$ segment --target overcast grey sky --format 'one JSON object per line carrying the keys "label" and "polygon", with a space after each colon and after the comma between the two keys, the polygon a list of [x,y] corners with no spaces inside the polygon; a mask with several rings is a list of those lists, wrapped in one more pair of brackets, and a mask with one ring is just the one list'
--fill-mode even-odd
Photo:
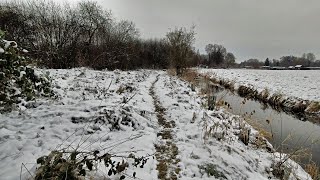
{"label": "overcast grey sky", "polygon": [[196,40],[195,47],[204,52],[205,45],[209,43],[215,43],[224,45],[229,51],[234,53],[238,61],[242,61],[251,58],[258,58],[262,60],[268,58],[279,58],[283,55],[295,55],[300,56],[305,52],[314,52],[319,60],[320,58],[320,0],[98,0],[98,2],[106,8],[111,10],[118,19],[126,19],[134,21],[141,32],[142,37],[163,37],[170,28],[184,26],[189,27],[194,23],[196,26]]}
{"label": "overcast grey sky", "polygon": [[[216,44],[221,44],[227,48],[227,50],[234,53],[238,61],[242,61],[251,58],[257,58],[264,61],[267,58],[279,58],[284,55],[293,55],[300,56],[305,52],[313,52],[319,60],[320,58],[320,0],[96,0],[105,8],[111,10],[117,19],[125,19],[133,21],[139,29],[143,38],[164,37],[169,28],[179,27],[183,26],[188,27],[195,23],[196,27],[196,40],[195,47],[203,53],[205,45],[209,43]],[[59,0],[62,1],[80,1],[78,0]]]}

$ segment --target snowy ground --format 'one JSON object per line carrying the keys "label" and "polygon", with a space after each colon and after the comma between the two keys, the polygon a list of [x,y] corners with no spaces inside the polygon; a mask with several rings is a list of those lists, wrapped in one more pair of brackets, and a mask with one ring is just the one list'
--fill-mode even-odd
{"label": "snowy ground", "polygon": [[279,71],[275,70],[265,70],[243,69],[199,69],[199,72],[211,74],[216,73],[217,77],[225,79],[233,80],[236,82],[236,86],[243,85],[252,85],[260,91],[266,88],[272,93],[281,93],[286,96],[291,96],[296,98],[300,98],[304,100],[309,100],[320,101],[320,70],[283,70]]}
{"label": "snowy ground", "polygon": [[[256,140],[257,132],[246,124],[242,119],[223,110],[206,111],[203,97],[199,96],[197,92],[192,92],[187,83],[169,75],[163,71],[153,71],[145,70],[125,72],[119,71],[96,71],[85,69],[72,69],[70,70],[48,70],[53,78],[54,90],[58,93],[58,98],[54,100],[41,99],[35,102],[26,104],[18,110],[8,114],[0,114],[0,179],[19,179],[21,174],[23,178],[30,177],[37,167],[35,162],[38,157],[49,154],[51,150],[70,149],[77,149],[83,151],[90,151],[99,150],[99,152],[126,156],[130,151],[140,156],[148,156],[149,158],[143,168],[130,166],[124,173],[129,179],[135,171],[137,179],[158,179],[159,160],[165,155],[167,159],[174,158],[174,162],[167,160],[169,168],[166,172],[168,177],[172,177],[169,173],[177,173],[178,179],[276,179],[270,172],[272,163],[277,158],[277,153],[270,153],[264,148],[258,148]],[[286,164],[291,170],[290,179],[311,179],[300,166],[289,160]],[[97,179],[105,177],[109,177],[107,168],[98,163],[90,175]],[[250,130],[250,139],[248,147],[238,139],[238,135],[243,128]],[[158,149],[169,142],[176,152],[162,152]],[[166,131],[170,132],[170,136],[166,137],[162,133]],[[112,176],[111,179],[116,179],[120,176]],[[159,113],[159,105],[163,109]],[[159,118],[165,119],[162,123]]]}

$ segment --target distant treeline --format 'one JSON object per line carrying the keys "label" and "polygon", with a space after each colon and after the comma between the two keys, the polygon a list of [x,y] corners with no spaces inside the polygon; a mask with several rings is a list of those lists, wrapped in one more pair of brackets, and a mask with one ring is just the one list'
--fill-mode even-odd
{"label": "distant treeline", "polygon": [[180,66],[195,66],[199,61],[200,55],[195,52],[192,46],[194,39],[194,32],[192,27],[189,31],[184,28],[176,28],[168,33],[166,37],[159,39],[150,39],[146,40],[139,37],[139,32],[134,23],[126,20],[116,21],[111,12],[105,10],[95,2],[87,1],[80,2],[76,6],[64,5],[62,6],[52,1],[20,1],[22,2],[0,3],[0,28],[6,32],[5,38],[9,40],[13,40],[17,41],[19,45],[25,48],[29,51],[29,55],[41,65],[51,68],[70,68],[82,66],[86,66],[96,69],[102,69],[106,68],[110,69],[161,68],[165,68],[176,65],[171,59],[183,58],[184,63]]}
{"label": "distant treeline", "polygon": [[165,37],[154,39],[144,39],[140,37],[139,31],[133,22],[125,20],[116,20],[110,11],[105,10],[95,2],[91,1],[82,1],[73,6],[66,4],[61,5],[49,0],[31,0],[27,1],[4,2],[0,3],[0,29],[6,32],[5,39],[15,41],[22,47],[29,51],[28,55],[35,60],[38,65],[50,68],[58,68],[89,67],[96,69],[120,69],[153,68],[160,69],[173,67],[177,69],[182,69],[195,66],[220,67],[224,68],[250,66],[257,67],[265,65],[276,66],[302,65],[309,66],[320,66],[320,62],[316,61],[312,53],[305,54],[301,57],[285,56],[278,60],[266,60],[264,63],[256,59],[251,59],[239,64],[235,62],[235,57],[232,52],[227,52],[226,48],[218,44],[209,44],[204,48],[207,54],[201,54],[193,46],[195,39],[195,28],[194,26],[189,29],[183,27],[179,28],[174,28],[168,32]]}
{"label": "distant treeline", "polygon": [[140,38],[139,31],[133,22],[125,20],[117,21],[113,16],[111,12],[105,10],[95,2],[87,1],[79,2],[76,6],[64,5],[45,0],[39,1],[35,0],[27,1],[0,3],[0,28],[6,32],[5,39],[17,41],[19,45],[27,49],[31,57],[37,61],[38,65],[42,65],[49,68],[70,68],[84,66],[90,67],[96,69],[109,69],[164,68],[173,67],[179,69],[198,65],[217,66],[219,67],[224,66],[229,67],[235,65],[235,58],[232,53],[228,53],[223,46],[215,44],[208,44],[205,49],[208,54],[203,56],[193,46],[195,39],[194,26],[189,29],[183,28],[174,28],[167,33],[165,37],[157,39],[144,39]]}
{"label": "distant treeline", "polygon": [[320,60],[316,60],[316,58],[314,54],[312,53],[304,53],[301,57],[291,56],[284,56],[280,58],[280,60],[275,59],[271,60],[270,61],[268,57],[265,61],[261,61],[257,59],[250,59],[246,61],[240,63],[240,67],[250,66],[254,68],[257,68],[262,66],[281,67],[288,67],[292,66],[301,65],[305,67],[320,67]]}

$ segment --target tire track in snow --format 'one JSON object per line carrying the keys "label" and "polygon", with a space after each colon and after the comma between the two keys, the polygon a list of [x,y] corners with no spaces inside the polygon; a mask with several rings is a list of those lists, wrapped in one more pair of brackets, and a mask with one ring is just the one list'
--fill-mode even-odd
{"label": "tire track in snow", "polygon": [[178,148],[173,141],[172,132],[171,128],[175,127],[174,121],[169,121],[164,118],[165,112],[165,108],[163,108],[154,90],[155,88],[155,84],[158,82],[160,74],[159,74],[154,82],[153,82],[149,92],[152,97],[154,102],[155,110],[158,122],[160,126],[160,130],[157,134],[158,139],[160,143],[155,144],[156,153],[155,154],[156,158],[159,163],[157,165],[158,175],[158,179],[165,180],[171,180],[178,179],[178,174],[179,176],[180,169],[177,165],[181,160],[177,158],[178,152]]}

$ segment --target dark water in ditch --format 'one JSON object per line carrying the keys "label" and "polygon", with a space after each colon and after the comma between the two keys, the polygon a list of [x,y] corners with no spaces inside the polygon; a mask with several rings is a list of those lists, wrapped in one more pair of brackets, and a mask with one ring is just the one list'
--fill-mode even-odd
{"label": "dark water in ditch", "polygon": [[[274,148],[279,152],[291,153],[297,149],[307,148],[309,153],[310,151],[312,155],[311,158],[317,165],[320,165],[320,124],[315,122],[319,122],[320,117],[299,117],[282,111],[278,111],[261,103],[257,101],[251,100],[246,99],[241,97],[237,94],[224,89],[220,87],[215,87],[213,91],[214,94],[217,98],[217,100],[221,99],[231,105],[230,106],[229,111],[234,114],[243,115],[250,118],[253,123],[258,125],[265,130],[272,133],[273,137],[268,139],[271,144],[273,144]],[[296,160],[302,165],[309,162],[310,156]],[[268,119],[270,123],[267,122],[267,118]]]}

